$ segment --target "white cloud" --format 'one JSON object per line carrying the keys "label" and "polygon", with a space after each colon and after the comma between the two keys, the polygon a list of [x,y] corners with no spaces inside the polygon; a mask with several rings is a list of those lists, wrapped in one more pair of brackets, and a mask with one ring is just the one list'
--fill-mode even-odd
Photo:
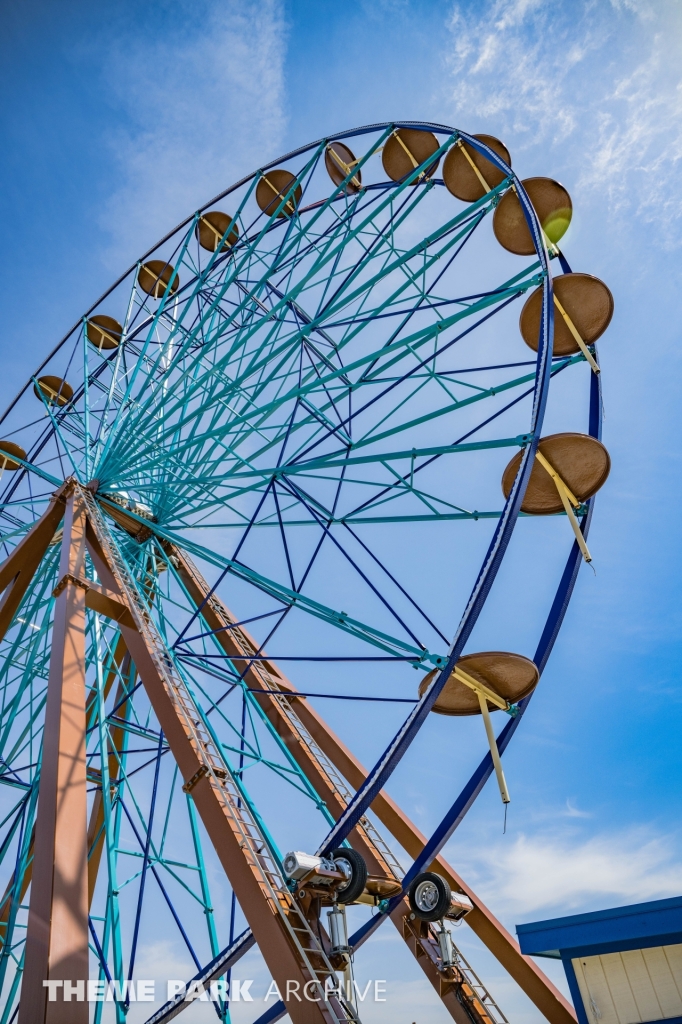
{"label": "white cloud", "polygon": [[591,818],[592,814],[589,812],[583,811],[576,807],[570,799],[566,799],[566,808],[563,814],[565,817],[574,818]]}
{"label": "white cloud", "polygon": [[189,3],[174,4],[171,28],[157,33],[154,26],[123,29],[114,43],[107,39],[104,71],[114,104],[123,112],[125,125],[110,140],[111,156],[120,170],[120,183],[105,205],[101,220],[113,239],[108,261],[115,270],[137,257],[198,206],[277,153],[285,135],[283,63],[285,58],[286,30],[281,0],[248,0],[227,4],[206,0]]}
{"label": "white cloud", "polygon": [[586,184],[596,188],[601,181],[607,185],[612,206],[621,209],[633,207],[646,220],[668,226],[682,215],[682,198],[674,183],[679,177],[682,154],[682,76],[667,76],[668,63],[671,58],[669,41],[659,33],[650,42],[648,56],[631,71],[616,81],[610,98],[610,105],[598,119],[598,142],[583,179]]}
{"label": "white cloud", "polygon": [[641,0],[561,0],[490,0],[484,5],[455,4],[449,21],[452,43],[447,62],[450,72],[447,91],[454,122],[477,131],[488,131],[514,142],[512,155],[562,147],[561,164],[577,183],[576,190],[607,204],[613,216],[631,215],[657,226],[662,244],[668,248],[679,244],[682,195],[677,187],[682,149],[682,8],[672,0],[663,0],[655,6]]}
{"label": "white cloud", "polygon": [[450,22],[453,44],[450,66],[452,78],[451,101],[458,115],[494,121],[507,136],[521,137],[522,146],[536,142],[541,135],[558,141],[575,129],[575,111],[564,95],[564,79],[568,67],[575,65],[592,42],[594,28],[578,33],[569,31],[555,4],[551,8],[542,0],[490,0],[485,9],[477,8],[474,17],[471,8],[456,3]]}
{"label": "white cloud", "polygon": [[493,17],[497,14],[497,19],[494,24],[498,30],[503,30],[522,23],[526,15],[538,9],[542,6],[543,0],[497,0],[494,10]]}
{"label": "white cloud", "polygon": [[682,864],[679,857],[679,837],[659,834],[644,828],[608,834],[598,834],[586,839],[554,827],[552,831],[533,835],[521,834],[510,843],[496,841],[466,852],[457,858],[458,869],[496,914],[512,922],[531,919],[540,912],[564,914],[679,895],[682,890]]}

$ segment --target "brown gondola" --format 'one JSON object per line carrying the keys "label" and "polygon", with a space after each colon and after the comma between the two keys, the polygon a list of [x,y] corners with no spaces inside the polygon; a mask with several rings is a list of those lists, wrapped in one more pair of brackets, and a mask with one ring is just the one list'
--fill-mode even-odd
{"label": "brown gondola", "polygon": [[[425,163],[439,148],[438,141],[433,133],[409,128],[399,128],[391,135],[383,147],[382,156],[383,167],[388,177],[394,181],[400,181],[412,174],[415,169]],[[432,177],[438,166],[438,158],[420,174],[415,177],[411,184],[417,184],[425,179]]]}
{"label": "brown gondola", "polygon": [[[448,152],[445,158],[442,171],[444,183],[452,195],[465,202],[472,203],[482,198],[487,192],[501,184],[506,175],[481,153],[468,143],[460,139]],[[487,135],[474,135],[476,139],[490,148],[511,167],[511,157],[504,144],[494,137]]]}
{"label": "brown gondola", "polygon": [[[543,231],[550,243],[556,244],[568,229],[572,215],[572,203],[569,193],[561,184],[549,178],[537,177],[524,180],[522,183],[535,210]],[[495,211],[493,218],[493,230],[498,241],[506,250],[519,255],[532,255],[536,250],[522,207],[515,189],[511,188],[505,193]]]}
{"label": "brown gondola", "polygon": [[219,210],[213,210],[200,215],[195,231],[197,239],[202,247],[211,252],[215,252],[220,245],[220,251],[225,251],[232,247],[238,240],[239,234],[237,226],[229,215]]}
{"label": "brown gondola", "polygon": [[[432,710],[441,714],[455,716],[481,714],[483,721],[502,801],[506,806],[510,799],[490,716],[490,712],[499,709],[510,711],[512,706],[532,692],[539,680],[539,672],[534,662],[523,656],[507,652],[494,651],[471,654],[459,658],[451,675],[435,701]],[[434,670],[422,680],[418,691],[421,698],[439,670]]]}
{"label": "brown gondola", "polygon": [[[547,436],[539,441],[538,450],[556,472],[578,502],[583,502],[590,498],[603,486],[610,472],[610,457],[604,445],[597,439],[585,434],[566,432]],[[561,512],[564,506],[555,482],[541,462],[536,459],[521,507],[522,512],[537,515],[549,515]],[[509,463],[504,472],[502,480],[502,489],[506,499],[509,495],[522,457],[520,450]]]}
{"label": "brown gondola", "polygon": [[[553,282],[555,304],[553,353],[557,356],[567,356],[579,352],[580,346],[566,321],[567,316],[586,345],[593,344],[606,330],[612,318],[614,307],[613,296],[604,282],[591,275],[580,273],[568,273],[555,278]],[[522,310],[519,325],[523,339],[530,348],[537,352],[542,312],[542,285],[528,297]]]}
{"label": "brown gondola", "polygon": [[[446,683],[433,706],[433,711],[439,714],[451,716],[462,716],[480,714],[481,710],[476,692],[458,678],[454,672],[460,669],[511,705],[531,694],[539,679],[538,669],[532,660],[518,654],[494,651],[464,655],[458,661],[455,670]],[[420,698],[439,670],[435,669],[422,679],[419,689]],[[497,710],[499,705],[487,700],[489,711]]]}
{"label": "brown gondola", "polygon": [[165,295],[171,278],[173,278],[169,294],[174,295],[180,284],[179,277],[174,271],[174,267],[162,260],[153,260],[141,265],[138,275],[138,282],[143,291],[157,299]]}
{"label": "brown gondola", "polygon": [[45,376],[40,377],[34,385],[34,392],[36,397],[50,405],[54,404],[60,406],[67,405],[73,396],[73,388],[64,380],[58,377],[50,375]]}
{"label": "brown gondola", "polygon": [[[16,443],[2,439],[0,442],[0,471],[5,470],[14,471],[21,468],[21,464],[16,458],[26,461],[26,451]],[[15,458],[10,457],[15,455]]]}
{"label": "brown gondola", "polygon": [[[271,217],[280,206],[277,216],[282,218],[293,215],[302,198],[302,190],[301,185],[297,183],[292,193],[288,195],[296,179],[295,175],[284,169],[274,169],[263,173],[256,188],[256,201],[261,210]],[[285,196],[289,196],[284,203]]]}
{"label": "brown gondola", "polygon": [[89,342],[100,350],[107,350],[117,348],[121,340],[123,329],[121,323],[109,316],[99,314],[88,319],[86,327],[86,335]]}
{"label": "brown gondola", "polygon": [[327,145],[325,153],[325,167],[333,183],[338,186],[352,173],[352,177],[348,181],[345,188],[347,194],[357,193],[361,188],[361,171],[356,169],[357,161],[351,150],[339,141],[333,141]]}

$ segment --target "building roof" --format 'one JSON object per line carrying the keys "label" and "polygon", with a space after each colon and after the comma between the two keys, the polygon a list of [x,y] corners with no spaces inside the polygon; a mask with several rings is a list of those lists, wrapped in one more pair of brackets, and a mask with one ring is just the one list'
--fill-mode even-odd
{"label": "building roof", "polygon": [[516,926],[522,953],[555,958],[568,958],[682,943],[682,896],[672,898]]}

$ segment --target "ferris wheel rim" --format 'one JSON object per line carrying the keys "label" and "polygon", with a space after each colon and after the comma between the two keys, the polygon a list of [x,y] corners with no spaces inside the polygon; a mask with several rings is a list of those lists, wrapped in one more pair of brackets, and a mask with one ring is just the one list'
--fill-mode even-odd
{"label": "ferris wheel rim", "polygon": [[[533,432],[537,442],[544,412],[544,407],[552,371],[551,350],[551,333],[552,307],[551,303],[552,285],[548,257],[537,218],[535,218],[536,233],[542,251],[541,260],[544,256],[544,266],[546,273],[544,286],[545,292],[550,297],[547,327],[543,327],[544,332],[538,357],[538,362],[542,361],[542,374],[538,364],[533,390],[533,409],[532,413],[537,430]],[[505,504],[505,509],[495,530],[491,547],[494,546],[495,539],[498,535],[505,535],[507,543],[515,524],[517,517],[514,513],[515,504],[520,506],[523,497],[524,479],[517,479]],[[575,558],[575,553],[572,548],[567,565],[567,569],[562,577],[555,601],[555,605],[561,593],[563,603],[562,607],[564,611],[573,586],[580,562],[579,557]],[[446,126],[439,126],[424,122],[390,122],[377,126],[366,126],[361,129],[355,129],[326,138],[329,139],[346,138],[392,125],[396,127],[416,127],[427,130],[431,129],[454,132]],[[455,658],[458,642],[462,647],[468,638],[461,632],[465,620],[470,621],[472,616],[472,601],[479,604],[479,612],[487,595],[487,590],[479,602],[480,592],[475,601],[473,594],[465,610],[457,633],[451,649],[451,658]],[[503,731],[505,745],[511,738],[530,697],[528,697],[520,704],[520,713],[510,721]],[[260,172],[256,171],[209,202],[202,210],[213,205],[236,188],[254,178]],[[290,159],[300,153],[308,151],[326,140],[319,140],[282,157],[267,166],[271,168],[274,164]],[[192,221],[194,217],[190,216],[152,249],[141,259],[143,260],[154,252],[167,240]],[[553,603],[550,613],[550,617],[554,614],[554,633],[545,644],[545,651],[543,657],[543,667],[556,634],[556,620],[555,607]],[[525,483],[529,478],[530,472],[529,465],[532,460],[532,445],[529,445],[521,464],[525,467]],[[482,574],[484,578],[483,585],[490,577],[490,585],[496,572],[489,573],[488,557],[482,566],[476,586],[478,586]],[[593,508],[593,499],[589,499],[587,506],[587,515],[583,522],[584,531],[586,535]],[[491,554],[489,559],[496,560],[498,568],[505,550],[500,551],[499,543],[497,549]],[[111,292],[120,283],[140,264],[138,260],[106,294]],[[470,799],[467,807],[460,807],[458,814],[459,821],[472,802]],[[55,352],[63,345],[78,326],[78,324],[62,341]],[[480,770],[477,785],[479,792],[481,780],[485,774],[485,769],[482,776]],[[0,418],[0,423],[4,420],[11,410],[11,406]],[[442,674],[447,678],[448,666],[441,667]],[[90,309],[89,313],[96,308],[104,299],[99,299],[97,303]],[[34,378],[53,356],[54,352],[36,373]],[[544,641],[548,626],[546,626],[541,639],[541,646]],[[459,133],[465,140],[472,138],[464,133]],[[593,391],[596,383],[591,377],[591,387]],[[334,843],[340,841],[338,833],[334,837]],[[590,433],[593,426],[591,414],[590,423]],[[519,182],[520,189],[524,195],[523,185]],[[571,567],[571,573],[566,577],[569,566]],[[22,395],[18,395],[13,404],[17,402]],[[514,173],[512,181],[518,181]],[[474,622],[477,614],[473,614]],[[376,782],[375,776],[372,785]],[[534,215],[531,207],[531,214]],[[26,387],[30,385],[30,380]]]}
{"label": "ferris wheel rim", "polygon": [[[382,129],[386,130],[390,128],[394,130],[403,126],[408,126],[425,131],[433,129],[470,141],[477,148],[488,151],[492,160],[506,170],[512,183],[517,183],[520,197],[527,207],[524,212],[532,230],[532,237],[540,258],[540,264],[544,268],[545,278],[551,290],[551,278],[547,271],[548,261],[547,253],[539,223],[531,204],[527,199],[524,188],[516,176],[498,155],[477,139],[463,132],[441,125],[425,122],[403,121],[405,122],[383,122],[377,125],[369,125],[339,133],[335,136],[329,136],[325,139],[309,143],[270,163],[265,167],[270,167],[279,162],[300,154],[311,151],[327,140],[339,137],[347,138],[378,131]],[[249,175],[222,192],[221,196],[229,194],[241,185],[255,178],[260,172],[256,171]],[[536,371],[533,387],[528,392],[532,391],[534,395],[532,416],[535,417],[537,412],[537,400],[539,380],[539,376]],[[43,436],[40,446],[41,449],[56,432],[52,426]],[[543,338],[546,338],[552,319],[550,306],[550,312],[547,324],[543,319]],[[88,377],[93,377],[105,367],[107,361],[103,360],[95,370],[89,373]],[[140,264],[138,260],[119,281],[124,280]],[[181,226],[187,226],[198,214],[188,216]],[[19,484],[22,477],[27,470],[23,470],[22,473],[17,474],[15,486]],[[139,333],[147,321],[143,321],[136,327],[135,334]],[[213,205],[218,200],[214,199],[200,209],[205,209]],[[164,240],[176,234],[180,229],[176,228],[170,234],[165,236]],[[156,251],[163,243],[162,239],[149,253]],[[545,366],[549,372],[550,359],[543,359]],[[545,340],[542,346],[542,352],[546,354],[547,346]],[[499,515],[505,517],[505,511]],[[153,319],[150,314],[149,321]],[[532,437],[532,432],[527,437]],[[156,532],[152,526],[152,532]]]}

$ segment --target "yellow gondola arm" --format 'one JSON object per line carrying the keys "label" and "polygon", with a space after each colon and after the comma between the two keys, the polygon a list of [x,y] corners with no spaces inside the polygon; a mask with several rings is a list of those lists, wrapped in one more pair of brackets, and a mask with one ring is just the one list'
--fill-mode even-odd
{"label": "yellow gondola arm", "polygon": [[214,241],[214,252],[217,249],[221,239],[222,239],[223,235],[220,231],[203,216],[200,216],[200,220],[213,234],[215,236]]}
{"label": "yellow gondola arm", "polygon": [[117,348],[121,340],[116,338],[105,330],[99,325],[95,324],[96,329],[100,332],[101,340],[97,350],[101,353],[104,340],[108,340],[113,343],[113,345]]}
{"label": "yellow gondola arm", "polygon": [[580,503],[567,486],[559,475],[539,449],[536,452],[536,458],[552,478],[561,494],[561,488],[563,488],[574,508],[578,508]]}
{"label": "yellow gondola arm", "polygon": [[401,137],[399,132],[395,132],[394,136],[400,145],[408,156],[413,165],[415,169],[419,166],[419,164]]}
{"label": "yellow gondola arm", "polygon": [[536,458],[553,479],[580,549],[586,562],[590,563],[592,559],[588,548],[573,509],[579,507],[579,503],[562,479],[538,449],[536,453]]}
{"label": "yellow gondola arm", "polygon": [[459,146],[486,193],[489,193],[491,190],[484,177],[474,162],[467,150],[462,140],[458,138],[457,145]]}
{"label": "yellow gondola arm", "polygon": [[[351,173],[353,167],[357,165],[358,161],[356,160],[351,163],[353,164],[347,164],[335,151],[332,146],[328,146],[327,149],[336,164],[346,177]],[[361,188],[361,184],[356,175],[349,180],[353,186],[359,189]]]}
{"label": "yellow gondola arm", "polygon": [[506,711],[509,710],[509,702],[502,698],[488,687],[472,677],[457,665],[453,673],[456,679],[471,689],[478,693],[482,693],[488,700],[499,708]]}
{"label": "yellow gondola arm", "polygon": [[474,691],[478,698],[491,754],[501,796],[503,803],[508,804],[510,800],[488,707],[488,701],[503,710],[508,710],[510,706],[508,701],[501,697],[488,687],[472,677],[458,666],[456,666],[453,674],[456,679]]}
{"label": "yellow gondola arm", "polygon": [[[284,198],[284,194],[273,185],[266,176],[267,175],[263,174],[262,179],[272,190],[275,194],[277,198],[282,199]],[[292,213],[295,213],[295,208],[290,199],[284,203],[285,210],[288,206],[290,208]]]}
{"label": "yellow gondola arm", "polygon": [[554,302],[569,330],[595,374],[600,374],[600,368],[586,344],[580,335],[572,320],[563,307],[554,293]]}
{"label": "yellow gondola arm", "polygon": [[509,804],[510,798],[494,733],[486,698],[480,689],[476,689],[477,694],[484,723],[492,759],[502,800],[504,804]]}

